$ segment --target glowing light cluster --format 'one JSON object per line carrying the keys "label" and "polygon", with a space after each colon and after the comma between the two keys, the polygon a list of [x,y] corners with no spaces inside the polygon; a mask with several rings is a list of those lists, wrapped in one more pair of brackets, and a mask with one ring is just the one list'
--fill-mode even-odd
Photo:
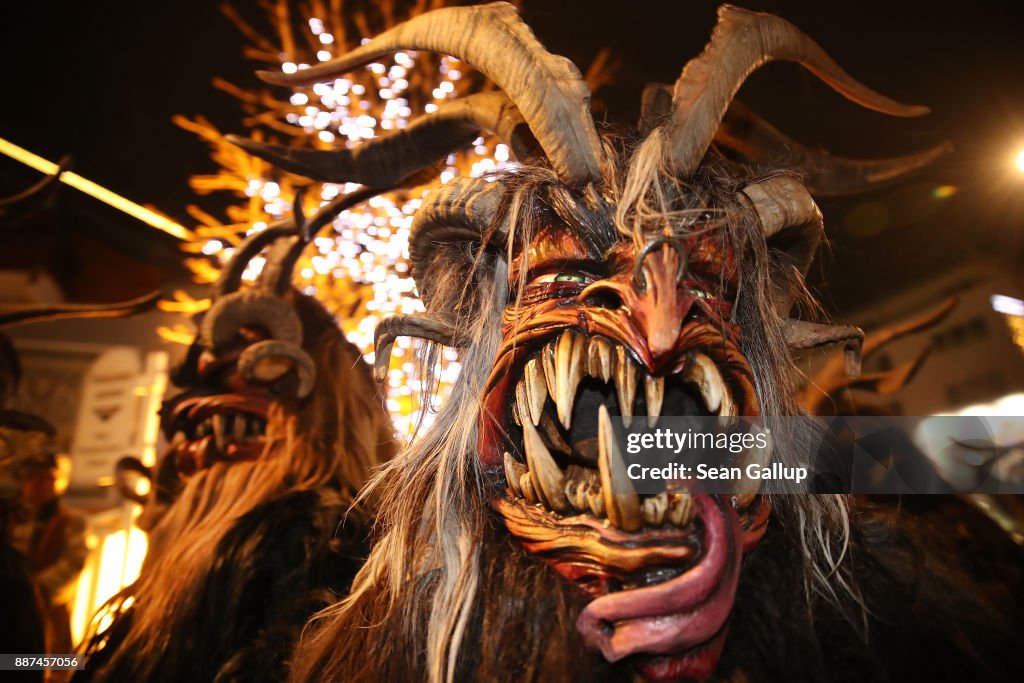
{"label": "glowing light cluster", "polygon": [[[250,136],[259,139],[268,131],[287,134],[303,144],[321,149],[358,146],[367,140],[405,128],[418,116],[436,111],[439,103],[480,85],[477,76],[465,73],[459,60],[406,51],[329,82],[294,90],[285,102],[272,102],[269,93],[254,94],[234,88],[235,94],[247,104],[260,103],[266,110],[248,120],[262,123],[251,127]],[[316,297],[336,315],[346,336],[361,349],[367,361],[373,363],[373,330],[379,321],[391,315],[423,311],[410,275],[408,237],[412,217],[430,186],[383,195],[338,216],[331,229],[322,231],[295,268],[295,287]],[[229,223],[219,222],[193,206],[192,213],[203,224],[196,229],[197,238],[186,249],[197,257],[186,260],[198,281],[212,281],[217,272],[210,263],[224,264],[245,235],[291,213],[296,187],[302,182],[232,148],[209,123],[177,120],[209,142],[222,171],[214,176],[193,176],[192,185],[199,192],[231,191],[246,203],[229,210]],[[393,348],[391,367],[386,383],[388,407],[401,433],[413,433],[420,410],[421,373],[414,359],[420,342],[400,337]],[[481,137],[463,152],[449,157],[438,181],[443,183],[458,175],[482,176],[509,164],[509,147]],[[314,16],[303,26],[315,50],[303,56],[281,52],[280,64],[272,65],[289,74],[330,59],[352,48],[327,29],[331,22]],[[307,216],[340,193],[349,193],[359,186],[327,184],[308,190],[304,208]],[[441,354],[438,400],[446,396],[460,368],[454,349]],[[259,256],[251,261],[243,276],[249,282],[258,277],[264,262]],[[290,37],[285,43],[302,42]]]}

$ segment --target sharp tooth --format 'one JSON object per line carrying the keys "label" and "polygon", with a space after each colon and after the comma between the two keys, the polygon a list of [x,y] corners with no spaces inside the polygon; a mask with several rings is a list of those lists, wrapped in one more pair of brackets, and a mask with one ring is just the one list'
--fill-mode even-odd
{"label": "sharp tooth", "polygon": [[555,450],[565,454],[572,454],[572,447],[561,434],[560,428],[553,418],[543,413],[538,428],[545,438],[548,445]]}
{"label": "sharp tooth", "polygon": [[661,414],[661,410],[664,397],[664,378],[645,375],[645,397],[647,408],[647,422],[649,427],[653,427],[657,421]]}
{"label": "sharp tooth", "polygon": [[[599,455],[598,463],[605,504],[608,517],[612,524],[625,531],[637,531],[643,524],[640,500],[626,474],[626,466],[614,434],[614,428],[606,407],[602,404],[599,408],[598,423]],[[621,491],[614,491],[612,482],[617,482]]]}
{"label": "sharp tooth", "polygon": [[[686,378],[698,385],[707,408],[712,414],[719,414],[723,403],[723,397],[728,398],[728,393],[725,388],[723,379],[718,369],[712,360],[702,353],[695,353],[686,374]],[[730,400],[727,405],[732,405]]]}
{"label": "sharp tooth", "polygon": [[504,467],[506,479],[511,490],[518,496],[522,496],[523,494],[520,484],[520,479],[527,471],[526,467],[514,459],[510,452],[504,452]]}
{"label": "sharp tooth", "polygon": [[[526,400],[529,407],[529,414],[535,426],[539,424],[540,418],[543,413],[543,407],[548,394],[544,371],[537,359],[533,358],[527,362],[524,371],[523,384],[525,384]],[[541,353],[546,355],[546,350]]]}
{"label": "sharp tooth", "polygon": [[547,394],[554,398],[557,396],[557,378],[554,359],[555,357],[555,349],[556,341],[546,345],[541,352],[541,364],[547,388]]}
{"label": "sharp tooth", "polygon": [[522,425],[522,415],[530,416],[529,409],[527,405],[526,392],[524,381],[517,384],[515,393],[516,397],[516,401],[512,405],[512,415],[513,419],[517,425]]}
{"label": "sharp tooth", "polygon": [[695,510],[691,495],[686,493],[672,493],[668,495],[667,519],[674,525],[680,527],[684,527],[693,519]]}
{"label": "sharp tooth", "polygon": [[187,437],[183,431],[177,431],[173,436],[171,441],[171,445],[177,445],[185,441]]}
{"label": "sharp tooth", "polygon": [[245,415],[239,414],[234,416],[233,425],[233,435],[235,439],[239,441],[243,440],[246,434],[248,421]]}
{"label": "sharp tooth", "polygon": [[[771,446],[770,433],[765,432],[766,448],[761,448],[756,445],[748,449],[738,457],[736,465],[746,472],[748,466],[753,465],[760,469],[768,466],[771,460]],[[754,480],[744,477],[738,485],[735,492],[740,500],[739,507],[746,507],[760,489],[760,480]],[[757,426],[752,426],[751,432],[756,436],[760,430]]]}
{"label": "sharp tooth", "polygon": [[668,495],[665,493],[661,493],[654,496],[644,499],[642,504],[644,519],[647,524],[653,526],[662,526],[668,506]]}
{"label": "sharp tooth", "polygon": [[585,347],[586,339],[582,336],[566,330],[557,342],[554,359],[557,376],[558,391],[555,395],[557,412],[562,425],[567,429],[571,426],[572,418],[572,410],[578,385],[584,374],[584,363],[583,352]]}
{"label": "sharp tooth", "polygon": [[599,337],[595,337],[590,340],[588,347],[588,375],[601,378],[603,382],[608,382],[612,376],[613,368],[613,360],[612,351],[609,343],[604,339]]}
{"label": "sharp tooth", "polygon": [[527,464],[535,492],[542,496],[550,509],[556,512],[566,512],[569,508],[569,503],[564,492],[565,478],[563,473],[551,456],[539,434],[529,420],[523,423],[524,441]]}
{"label": "sharp tooth", "polygon": [[523,496],[526,501],[532,504],[536,504],[538,501],[538,497],[533,487],[532,479],[529,472],[524,472],[520,477],[519,486]]}
{"label": "sharp tooth", "polygon": [[213,417],[213,428],[216,444],[218,449],[223,452],[226,441],[225,437],[226,427],[226,419],[224,415],[218,414]]}
{"label": "sharp tooth", "polygon": [[633,409],[636,393],[637,369],[623,347],[616,346],[617,358],[615,373],[615,382],[620,410],[624,426],[629,427],[633,416]]}

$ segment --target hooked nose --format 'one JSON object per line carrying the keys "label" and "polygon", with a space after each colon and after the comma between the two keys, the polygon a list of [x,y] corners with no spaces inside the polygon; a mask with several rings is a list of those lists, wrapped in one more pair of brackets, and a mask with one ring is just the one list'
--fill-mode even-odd
{"label": "hooked nose", "polygon": [[[662,285],[677,287],[681,284],[686,271],[688,259],[685,248],[679,240],[673,237],[661,236],[648,241],[635,260],[633,274],[633,285],[638,293],[643,294],[647,291],[649,285],[648,278],[648,273],[655,273],[655,277],[663,280]],[[656,258],[660,256],[664,259],[666,255],[672,258],[671,254],[661,254],[666,248],[675,252],[674,258],[676,265],[674,277],[671,281],[666,279],[669,272],[657,265],[653,267],[645,265],[649,258]]]}
{"label": "hooked nose", "polygon": [[580,301],[590,307],[616,311],[623,319],[620,324],[634,335],[642,338],[634,340],[639,346],[638,350],[651,371],[655,371],[672,358],[683,325],[695,301],[694,295],[683,285],[688,259],[684,246],[674,238],[665,236],[651,239],[636,257],[632,274],[599,280],[586,288],[580,295]]}
{"label": "hooked nose", "polygon": [[637,320],[646,332],[648,348],[655,364],[674,350],[680,331],[693,303],[693,297],[682,285],[688,262],[686,250],[677,238],[662,236],[649,241],[635,259],[632,287],[634,291]]}

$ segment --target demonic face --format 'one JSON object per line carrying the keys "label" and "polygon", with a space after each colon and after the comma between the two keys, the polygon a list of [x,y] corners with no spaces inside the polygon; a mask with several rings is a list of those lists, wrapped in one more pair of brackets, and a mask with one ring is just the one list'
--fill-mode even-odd
{"label": "demonic face", "polygon": [[[302,344],[312,339],[309,331],[335,328],[330,316],[316,301],[290,290],[289,282],[291,267],[305,243],[284,230],[267,230],[252,237],[240,247],[216,284],[212,305],[199,322],[200,333],[181,365],[173,373],[172,380],[184,391],[163,403],[160,412],[161,429],[169,445],[153,473],[135,459],[125,458],[118,465],[118,474],[133,471],[153,479],[152,513],[144,518],[147,524],[175,499],[190,476],[219,462],[235,462],[256,459],[263,451],[271,406],[278,403],[291,412],[297,412],[312,389],[316,366]],[[241,289],[241,275],[249,260],[275,239],[278,243],[268,258],[264,277],[252,287]],[[122,491],[132,499],[131,486],[121,485]]]}
{"label": "demonic face", "polygon": [[251,344],[266,339],[266,331],[243,326],[231,344],[217,351],[201,347],[192,349],[179,373],[184,379],[181,393],[163,403],[161,410],[161,428],[170,445],[166,457],[173,458],[175,469],[183,478],[220,460],[236,461],[255,458],[262,452],[269,408],[273,397],[269,387],[251,382],[238,371],[239,355]]}
{"label": "demonic face", "polygon": [[722,647],[743,556],[764,533],[768,503],[757,497],[712,496],[677,488],[672,492],[644,496],[610,487],[614,471],[626,466],[612,437],[610,415],[647,420],[652,427],[660,416],[757,416],[758,406],[751,369],[740,349],[741,330],[731,319],[737,287],[733,252],[708,220],[709,227],[683,236],[656,235],[641,244],[611,233],[589,234],[552,223],[520,248],[510,269],[510,281],[526,283],[503,315],[503,341],[485,393],[479,448],[485,467],[504,466],[509,489],[493,504],[525,549],[539,557],[594,598],[577,623],[587,643],[613,661],[640,654],[640,668],[650,678],[703,678],[711,673]]}
{"label": "demonic face", "polygon": [[[470,143],[480,129],[495,133],[530,171],[497,178],[453,178],[424,198],[409,230],[409,261],[427,313],[388,318],[378,326],[375,347],[379,378],[385,376],[394,338],[406,334],[453,346],[476,346],[483,337],[471,318],[489,324],[506,254],[511,294],[502,321],[502,343],[484,389],[477,444],[483,471],[508,485],[491,503],[523,546],[592,597],[576,624],[586,643],[614,663],[629,657],[649,679],[703,679],[711,674],[723,645],[743,557],[764,533],[769,502],[758,495],[716,496],[680,487],[653,496],[610,487],[625,467],[610,416],[645,416],[653,425],[662,416],[758,416],[762,410],[793,412],[781,378],[788,362],[782,345],[803,349],[830,343],[846,343],[848,367],[853,368],[861,331],[786,319],[824,230],[812,193],[851,194],[890,181],[935,159],[944,149],[887,160],[842,160],[802,146],[732,100],[749,73],[772,60],[797,61],[850,100],[895,116],[918,116],[928,109],[900,104],[855,81],[807,36],[783,19],[723,4],[709,45],[684,68],[674,86],[651,84],[643,94],[638,144],[627,148],[599,135],[590,111],[590,93],[575,64],[546,50],[507,2],[427,12],[332,60],[290,74],[260,73],[268,83],[293,87],[325,82],[400,50],[426,50],[454,56],[492,79],[497,89],[445,104],[395,134],[332,150],[302,150],[247,141],[245,149],[284,168],[326,182],[395,187]],[[551,217],[518,212],[527,185],[545,169]],[[720,199],[709,211],[727,209],[746,216],[736,222],[676,218],[708,203],[695,196],[705,189]],[[434,672],[453,666],[455,643],[439,642],[430,652]],[[765,392],[757,398],[751,361],[742,351],[743,335],[760,335],[750,346]],[[431,623],[455,623],[454,610],[434,605]],[[624,236],[611,227],[614,223],[659,224]],[[420,542],[418,521],[407,520],[402,543]],[[445,559],[432,556],[421,564],[451,573]],[[570,220],[575,205],[604,215]],[[754,290],[737,301],[740,279]],[[800,169],[800,174],[763,172],[772,168]],[[745,316],[742,330],[733,317],[738,305]],[[731,228],[742,228],[743,239],[730,241]],[[433,492],[445,496],[448,479]]]}

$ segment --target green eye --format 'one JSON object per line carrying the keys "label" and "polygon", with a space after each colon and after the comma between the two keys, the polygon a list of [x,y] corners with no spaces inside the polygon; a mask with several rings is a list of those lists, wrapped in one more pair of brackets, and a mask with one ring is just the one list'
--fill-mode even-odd
{"label": "green eye", "polygon": [[553,279],[554,282],[565,282],[586,283],[587,279],[584,275],[571,273],[558,273]]}

